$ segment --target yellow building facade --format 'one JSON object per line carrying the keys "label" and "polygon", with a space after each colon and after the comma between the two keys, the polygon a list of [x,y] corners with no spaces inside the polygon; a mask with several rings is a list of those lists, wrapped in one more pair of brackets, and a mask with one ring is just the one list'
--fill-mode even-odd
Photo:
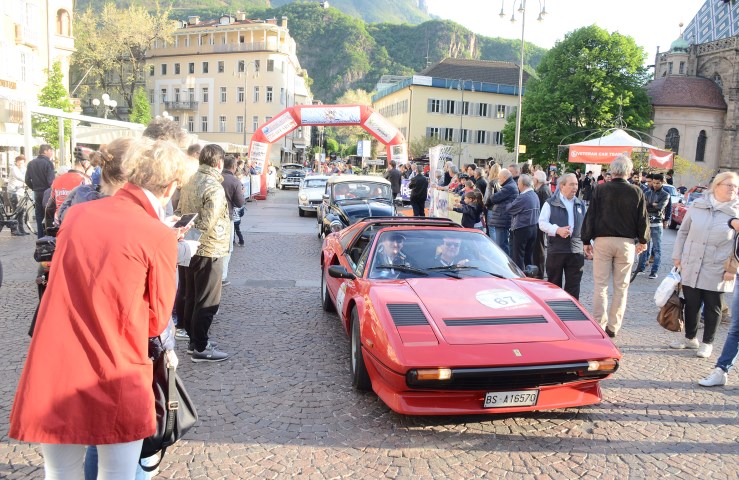
{"label": "yellow building facade", "polygon": [[[513,160],[513,154],[506,152],[503,142],[502,131],[508,117],[515,114],[518,98],[518,65],[511,63],[453,59],[446,59],[413,76],[401,79],[393,84],[381,86],[373,97],[373,108],[378,111],[397,127],[410,143],[422,138],[433,137],[440,139],[442,144],[449,145],[452,159],[457,164],[477,163],[482,164],[491,157],[499,161]],[[524,82],[528,81],[528,74],[524,73]]]}
{"label": "yellow building facade", "polygon": [[63,84],[68,85],[70,57],[74,51],[73,10],[73,0],[8,0],[0,2],[0,74],[0,150],[6,150],[1,159],[3,174],[8,167],[7,158],[18,153],[23,145],[23,137],[18,129],[23,115],[23,104],[28,100],[36,104],[38,95],[47,82],[46,68],[50,70],[56,61],[60,61],[65,80]]}
{"label": "yellow building facade", "polygon": [[[170,115],[188,131],[204,141],[248,145],[254,132],[263,124],[286,108],[296,105],[310,104],[312,100],[306,81],[307,74],[301,67],[296,55],[296,43],[289,34],[286,17],[282,17],[280,25],[275,18],[263,21],[246,19],[243,13],[232,16],[226,15],[217,20],[202,21],[197,17],[191,17],[175,31],[173,41],[166,44],[159,42],[153,45],[147,57],[146,86],[154,115]],[[296,129],[272,148],[272,163],[300,160],[310,137],[308,127]]]}

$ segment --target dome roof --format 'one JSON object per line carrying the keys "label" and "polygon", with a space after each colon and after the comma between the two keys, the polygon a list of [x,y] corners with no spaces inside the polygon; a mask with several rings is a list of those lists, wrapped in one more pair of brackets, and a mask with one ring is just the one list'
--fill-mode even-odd
{"label": "dome roof", "polygon": [[653,106],[702,108],[727,111],[727,106],[721,88],[714,82],[706,78],[670,75],[653,80],[646,88]]}
{"label": "dome roof", "polygon": [[681,35],[674,41],[673,41],[670,47],[670,52],[688,52],[690,45],[687,40],[685,40]]}

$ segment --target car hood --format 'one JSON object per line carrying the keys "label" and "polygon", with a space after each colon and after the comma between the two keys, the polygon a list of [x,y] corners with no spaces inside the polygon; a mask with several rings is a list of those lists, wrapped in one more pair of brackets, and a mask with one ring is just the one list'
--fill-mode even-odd
{"label": "car hood", "polygon": [[522,287],[520,279],[479,278],[458,279],[419,278],[407,280],[407,284],[415,293],[419,301],[431,316],[428,320],[434,323],[446,342],[452,345],[468,345],[566,341],[569,336],[550,308],[530,290]]}
{"label": "car hood", "polygon": [[341,215],[347,224],[352,224],[363,218],[381,216],[394,216],[394,206],[389,203],[367,200],[348,200],[336,205]]}
{"label": "car hood", "polygon": [[316,188],[303,188],[300,193],[304,194],[311,200],[315,200],[322,199],[322,196],[325,190],[325,187],[320,187]]}

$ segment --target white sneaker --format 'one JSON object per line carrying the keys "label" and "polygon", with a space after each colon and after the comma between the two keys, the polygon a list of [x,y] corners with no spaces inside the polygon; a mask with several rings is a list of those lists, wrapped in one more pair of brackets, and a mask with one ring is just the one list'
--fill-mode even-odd
{"label": "white sneaker", "polygon": [[709,358],[712,352],[712,344],[710,344],[700,343],[700,345],[696,354],[696,356],[702,358]]}
{"label": "white sneaker", "polygon": [[727,384],[727,380],[728,375],[720,368],[716,366],[709,376],[699,381],[699,385],[706,387],[718,386],[722,386]]}
{"label": "white sneaker", "polygon": [[699,348],[699,343],[697,338],[690,339],[682,338],[670,344],[670,348],[677,349],[695,349]]}

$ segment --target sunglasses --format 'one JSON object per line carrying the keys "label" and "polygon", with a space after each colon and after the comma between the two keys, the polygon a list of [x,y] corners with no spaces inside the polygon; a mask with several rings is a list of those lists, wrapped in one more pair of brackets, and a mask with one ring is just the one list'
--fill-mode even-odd
{"label": "sunglasses", "polygon": [[444,241],[444,245],[451,247],[455,247],[458,248],[461,246],[461,242],[449,241]]}

